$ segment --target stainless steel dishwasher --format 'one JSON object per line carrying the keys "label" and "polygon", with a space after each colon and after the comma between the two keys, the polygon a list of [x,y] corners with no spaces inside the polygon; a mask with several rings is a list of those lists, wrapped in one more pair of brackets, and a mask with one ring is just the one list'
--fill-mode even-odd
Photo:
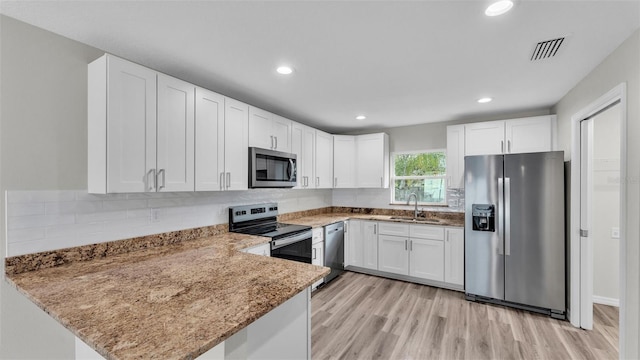
{"label": "stainless steel dishwasher", "polygon": [[324,280],[325,284],[329,282],[344,272],[344,224],[342,221],[337,223],[331,224],[324,227],[324,262],[325,266],[331,268],[330,274],[326,276]]}

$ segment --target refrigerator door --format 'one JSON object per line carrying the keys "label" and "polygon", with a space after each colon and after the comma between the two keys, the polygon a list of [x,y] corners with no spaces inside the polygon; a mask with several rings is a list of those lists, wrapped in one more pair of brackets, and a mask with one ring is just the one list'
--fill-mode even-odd
{"label": "refrigerator door", "polygon": [[[503,193],[501,184],[503,175],[503,155],[491,155],[487,156],[465,156],[465,293],[504,300],[504,263],[502,230],[503,226],[502,218],[503,210],[502,205]],[[494,210],[493,224],[489,221],[485,224],[482,218],[476,218],[476,226],[474,231],[473,212],[474,206],[479,217],[487,217],[486,211]]]}
{"label": "refrigerator door", "polygon": [[549,152],[505,155],[504,165],[505,183],[505,300],[518,303],[551,309],[565,311],[565,275],[564,206],[564,165],[563,152]]}

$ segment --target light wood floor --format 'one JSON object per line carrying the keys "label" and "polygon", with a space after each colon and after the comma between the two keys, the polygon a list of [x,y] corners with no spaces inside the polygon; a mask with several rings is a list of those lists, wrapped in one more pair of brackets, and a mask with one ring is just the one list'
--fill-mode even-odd
{"label": "light wood floor", "polygon": [[346,272],[331,283],[315,292],[312,298],[312,356],[313,360],[334,359],[578,359],[618,359],[618,308],[600,305],[594,306],[594,331],[587,331],[574,328],[569,322],[556,320],[546,316],[509,308],[466,301],[463,293],[350,272]]}

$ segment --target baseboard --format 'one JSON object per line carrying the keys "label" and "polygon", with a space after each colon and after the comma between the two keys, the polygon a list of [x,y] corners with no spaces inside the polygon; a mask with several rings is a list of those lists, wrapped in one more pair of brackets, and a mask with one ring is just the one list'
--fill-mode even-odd
{"label": "baseboard", "polygon": [[619,299],[604,297],[593,295],[592,299],[594,303],[612,306],[617,307],[619,307]]}

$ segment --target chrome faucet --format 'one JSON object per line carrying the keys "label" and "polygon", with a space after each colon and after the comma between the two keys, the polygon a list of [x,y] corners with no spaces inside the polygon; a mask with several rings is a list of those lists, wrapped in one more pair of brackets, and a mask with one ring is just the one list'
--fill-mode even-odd
{"label": "chrome faucet", "polygon": [[418,208],[418,197],[416,193],[414,192],[410,194],[407,203],[407,205],[409,205],[412,197],[414,197],[415,201],[414,218],[415,219],[417,218],[419,213]]}

